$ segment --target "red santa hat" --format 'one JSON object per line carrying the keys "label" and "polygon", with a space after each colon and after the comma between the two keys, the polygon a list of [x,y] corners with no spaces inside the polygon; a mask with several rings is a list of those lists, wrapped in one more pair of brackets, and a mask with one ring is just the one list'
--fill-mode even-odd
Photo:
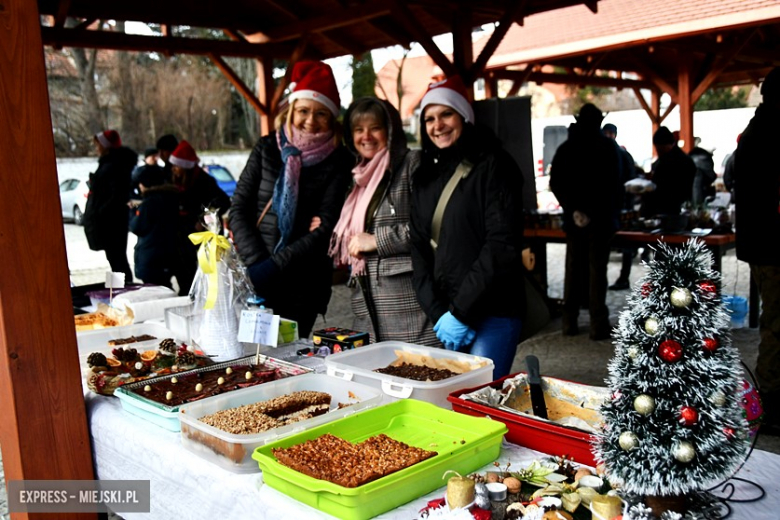
{"label": "red santa hat", "polygon": [[297,99],[308,99],[316,101],[324,105],[330,110],[334,117],[338,117],[340,106],[340,99],[338,90],[332,70],[328,64],[317,61],[300,61],[295,64],[292,71],[290,88],[291,92],[288,99],[290,103]]}
{"label": "red santa hat", "polygon": [[105,148],[116,148],[121,146],[122,144],[121,138],[116,130],[107,130],[95,134],[94,138]]}
{"label": "red santa hat", "polygon": [[421,102],[421,110],[423,114],[427,105],[443,105],[451,107],[461,115],[467,123],[474,123],[474,114],[473,109],[468,100],[466,88],[461,78],[456,75],[435,83],[430,84],[426,93]]}
{"label": "red santa hat", "polygon": [[186,140],[181,140],[169,158],[170,163],[185,169],[192,169],[199,163],[199,159],[194,149]]}

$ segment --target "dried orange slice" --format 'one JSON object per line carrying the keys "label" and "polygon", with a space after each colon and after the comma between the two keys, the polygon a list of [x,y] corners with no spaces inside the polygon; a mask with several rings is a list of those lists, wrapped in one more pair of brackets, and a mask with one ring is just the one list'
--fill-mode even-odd
{"label": "dried orange slice", "polygon": [[140,355],[141,360],[145,362],[150,362],[154,360],[157,356],[157,354],[158,354],[156,350],[150,350],[148,351],[142,352]]}
{"label": "dried orange slice", "polygon": [[114,367],[118,367],[122,365],[122,364],[119,360],[112,358],[107,358],[107,362],[108,366]]}

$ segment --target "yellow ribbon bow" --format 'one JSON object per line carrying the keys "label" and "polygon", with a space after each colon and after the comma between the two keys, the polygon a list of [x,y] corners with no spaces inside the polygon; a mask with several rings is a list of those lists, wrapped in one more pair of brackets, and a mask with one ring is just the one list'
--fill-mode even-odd
{"label": "yellow ribbon bow", "polygon": [[218,280],[217,263],[223,254],[222,251],[227,251],[230,247],[230,243],[227,238],[210,231],[191,233],[188,238],[196,245],[201,244],[198,253],[198,261],[201,271],[208,276],[208,292],[204,309],[210,309],[214,306],[218,293]]}

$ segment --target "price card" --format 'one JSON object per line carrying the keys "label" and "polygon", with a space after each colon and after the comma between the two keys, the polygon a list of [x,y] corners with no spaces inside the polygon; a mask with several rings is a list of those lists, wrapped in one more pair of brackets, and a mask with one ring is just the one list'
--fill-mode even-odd
{"label": "price card", "polygon": [[280,316],[254,309],[246,309],[241,311],[241,317],[239,325],[238,338],[239,342],[252,343],[257,343],[276,347],[278,342],[279,329],[280,323]]}

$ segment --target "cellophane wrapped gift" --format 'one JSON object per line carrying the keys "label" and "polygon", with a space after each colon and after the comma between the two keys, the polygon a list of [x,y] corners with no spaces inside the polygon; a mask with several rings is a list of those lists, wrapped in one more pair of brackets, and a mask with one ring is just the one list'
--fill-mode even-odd
{"label": "cellophane wrapped gift", "polygon": [[196,311],[203,309],[194,318],[192,325],[193,339],[204,352],[218,361],[234,359],[244,355],[243,345],[238,341],[239,318],[242,305],[251,290],[247,276],[230,241],[219,233],[220,220],[215,210],[208,209],[202,218],[207,231],[190,234],[190,240],[199,246],[198,255],[198,269],[190,293]]}

